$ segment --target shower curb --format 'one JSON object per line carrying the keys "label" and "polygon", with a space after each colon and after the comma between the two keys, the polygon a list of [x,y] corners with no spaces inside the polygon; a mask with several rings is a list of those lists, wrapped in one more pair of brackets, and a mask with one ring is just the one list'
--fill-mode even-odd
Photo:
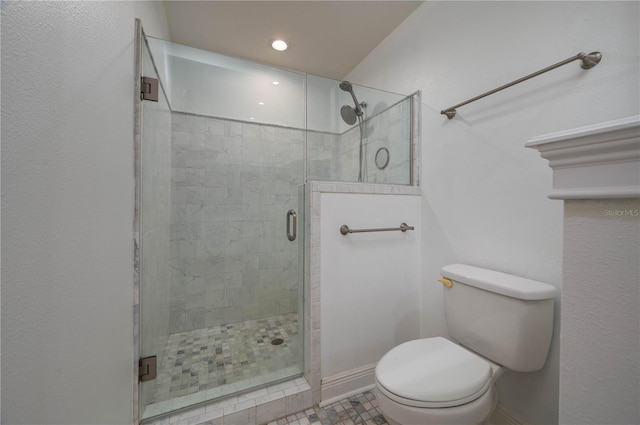
{"label": "shower curb", "polygon": [[259,425],[305,410],[312,407],[311,398],[311,387],[303,377],[255,390],[248,393],[184,410],[180,412],[154,420],[141,422],[145,425]]}

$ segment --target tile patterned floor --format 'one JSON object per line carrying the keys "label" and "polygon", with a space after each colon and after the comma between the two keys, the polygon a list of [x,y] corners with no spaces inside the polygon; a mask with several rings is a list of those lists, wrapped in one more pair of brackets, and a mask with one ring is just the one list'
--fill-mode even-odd
{"label": "tile patterned floor", "polygon": [[[290,313],[261,319],[172,334],[169,339],[158,365],[158,374],[155,387],[150,399],[150,404],[156,403],[248,379],[254,380],[258,377],[289,368],[297,364],[299,350],[297,313]],[[284,341],[278,345],[272,345],[272,340],[280,338]]]}
{"label": "tile patterned floor", "polygon": [[305,411],[271,422],[266,425],[353,425],[357,424],[370,425],[382,425],[387,423],[378,406],[374,391],[369,391],[356,395],[324,407],[325,408],[316,407],[308,409]]}

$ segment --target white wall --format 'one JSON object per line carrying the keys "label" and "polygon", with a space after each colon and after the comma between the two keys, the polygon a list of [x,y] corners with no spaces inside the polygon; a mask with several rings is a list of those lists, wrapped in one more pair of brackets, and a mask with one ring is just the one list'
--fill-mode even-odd
{"label": "white wall", "polygon": [[562,322],[562,356],[560,390],[560,424],[640,424],[640,271],[638,261],[640,257],[640,200],[636,199],[565,201],[565,244]]}
{"label": "white wall", "polygon": [[[395,345],[419,337],[420,302],[418,297],[420,269],[420,197],[404,195],[386,195],[323,193],[321,197],[321,284],[321,357],[323,378],[352,370],[378,361],[380,357]],[[363,228],[396,227],[403,222],[416,227],[417,231],[365,233],[342,236],[339,232],[340,225],[346,224],[354,229]]]}
{"label": "white wall", "polygon": [[[546,199],[551,183],[551,171],[536,153],[522,147],[533,136],[639,114],[639,59],[638,2],[425,2],[347,76],[350,81],[396,92],[422,91],[422,197],[423,336],[446,334],[440,287],[434,282],[442,265],[458,261],[509,272],[560,286],[562,278],[562,203]],[[501,402],[531,423],[547,424],[558,422],[559,336],[558,319],[546,368],[540,372],[529,374],[507,374],[500,379]],[[456,117],[450,121],[438,111],[580,52],[600,50],[605,57],[596,68],[586,71],[574,63],[459,109]],[[560,316],[560,297],[556,301],[556,317]]]}
{"label": "white wall", "polygon": [[132,374],[133,346],[132,308],[133,300],[133,154],[134,18],[141,17],[147,33],[165,38],[169,35],[161,2],[2,2],[2,418],[2,424],[124,424],[132,422],[133,379]]}

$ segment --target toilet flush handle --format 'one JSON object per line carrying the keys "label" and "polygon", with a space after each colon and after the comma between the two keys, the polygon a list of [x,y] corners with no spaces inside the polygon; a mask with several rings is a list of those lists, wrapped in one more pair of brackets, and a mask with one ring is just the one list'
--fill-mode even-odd
{"label": "toilet flush handle", "polygon": [[453,282],[450,280],[445,278],[441,278],[437,280],[442,283],[442,284],[448,288],[450,288],[453,286]]}

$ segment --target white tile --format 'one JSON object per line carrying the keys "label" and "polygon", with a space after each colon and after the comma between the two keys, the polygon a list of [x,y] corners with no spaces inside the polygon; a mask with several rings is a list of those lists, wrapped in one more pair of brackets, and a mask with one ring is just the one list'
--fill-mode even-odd
{"label": "white tile", "polygon": [[288,388],[292,388],[296,386],[296,384],[292,381],[288,381],[286,382],[285,382],[267,387],[268,394],[269,393],[273,393],[277,392],[282,391]]}
{"label": "white tile", "polygon": [[224,409],[223,424],[226,425],[238,425],[242,424],[251,425],[256,425],[256,407],[249,402],[245,402],[245,403],[230,407]]}
{"label": "white tile", "polygon": [[222,418],[224,415],[223,409],[219,409],[215,410],[206,410],[205,413],[200,416],[203,421],[208,421],[219,418]]}
{"label": "white tile", "polygon": [[200,415],[205,413],[205,407],[199,407],[197,408],[193,408],[186,411],[177,415],[172,416],[170,420],[171,425],[175,424],[179,424],[186,423],[187,419],[192,417],[196,417]]}
{"label": "white tile", "polygon": [[256,407],[256,415],[257,423],[261,424],[283,417],[286,413],[286,407],[285,398],[280,398],[275,400],[264,403],[258,404]]}
{"label": "white tile", "polygon": [[268,395],[268,391],[264,388],[262,389],[241,395],[238,396],[238,400],[240,404],[241,403],[249,400],[253,400],[255,404],[259,398],[260,398]]}
{"label": "white tile", "polygon": [[[208,412],[214,411],[226,408],[226,407],[233,406],[238,404],[238,397],[234,396],[223,400],[208,404],[205,407],[205,411]],[[215,396],[214,393],[219,393],[222,391],[220,387],[214,389],[205,391],[206,396]]]}
{"label": "white tile", "polygon": [[255,399],[256,405],[258,405],[266,403],[280,399],[284,400],[285,396],[284,390],[280,390],[280,391],[269,392],[265,395],[257,398]]}
{"label": "white tile", "polygon": [[[151,417],[165,413],[171,409],[171,403],[155,403],[150,405],[144,406],[142,418],[147,418]],[[166,418],[166,423],[168,423],[169,418]],[[160,420],[158,420],[158,425],[160,425]],[[154,420],[153,424],[155,425],[156,423]]]}
{"label": "white tile", "polygon": [[290,395],[285,398],[285,407],[287,412],[297,412],[305,409],[311,406],[311,390],[300,392]]}
{"label": "white tile", "polygon": [[297,394],[301,392],[297,386],[293,386],[283,390],[286,398],[288,396]]}
{"label": "white tile", "polygon": [[254,408],[256,404],[254,399],[249,399],[251,400],[246,400],[233,405],[230,405],[223,408],[224,413],[225,417],[226,415],[245,410],[252,408]]}
{"label": "white tile", "polygon": [[304,377],[300,377],[298,378],[297,378],[293,381],[296,386],[298,386],[298,387],[307,385],[308,387],[308,383],[307,381]]}
{"label": "white tile", "polygon": [[225,135],[225,129],[226,125],[225,121],[220,120],[211,118],[206,118],[206,125],[205,129],[206,133],[217,135]]}

